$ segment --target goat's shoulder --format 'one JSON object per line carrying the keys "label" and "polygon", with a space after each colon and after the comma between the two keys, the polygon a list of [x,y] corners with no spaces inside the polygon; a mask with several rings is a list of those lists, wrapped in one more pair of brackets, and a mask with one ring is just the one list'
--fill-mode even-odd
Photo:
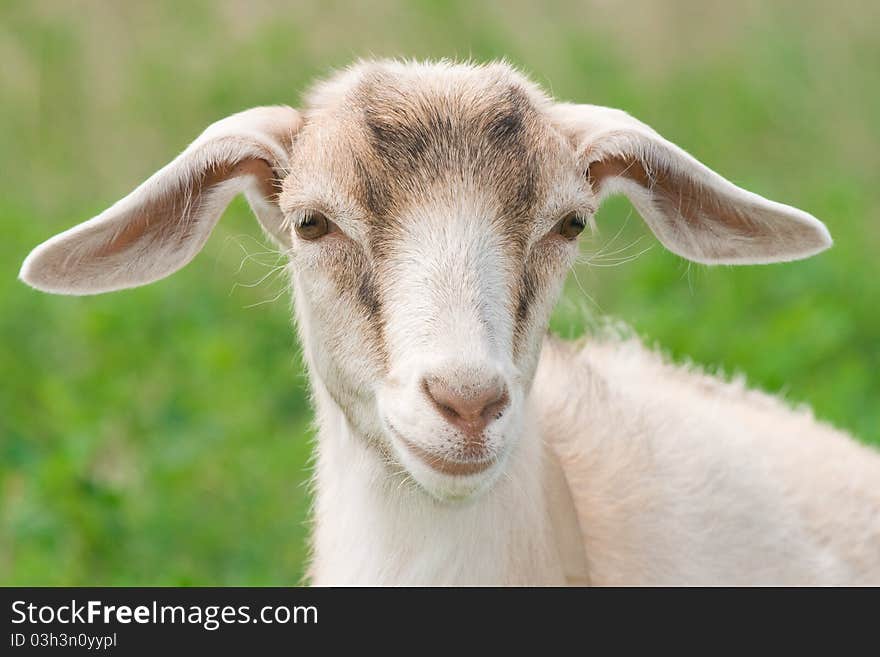
{"label": "goat's shoulder", "polygon": [[[729,378],[689,364],[680,365],[631,337],[601,335],[578,342],[566,342],[550,337],[545,342],[532,395],[544,439],[563,466],[583,527],[589,526],[597,540],[589,548],[608,568],[605,579],[654,578],[660,568],[670,572],[684,567],[677,554],[693,556],[689,581],[699,581],[716,567],[725,569],[732,582],[740,571],[745,579],[756,574],[746,564],[755,549],[780,556],[757,575],[765,581],[796,581],[798,572],[788,572],[785,560],[815,568],[816,582],[845,581],[862,573],[880,579],[880,454],[816,418],[807,406],[793,406],[781,398],[748,388],[741,377]],[[700,564],[705,552],[716,549],[731,562]],[[656,546],[649,559],[637,546],[642,543]],[[604,553],[603,544],[616,546]],[[627,544],[633,551],[617,549]]]}
{"label": "goat's shoulder", "polygon": [[602,329],[594,335],[575,341],[567,341],[548,335],[544,343],[535,384],[535,394],[540,407],[547,406],[553,414],[564,416],[587,411],[597,415],[593,418],[623,416],[633,419],[646,414],[652,426],[662,419],[686,416],[690,423],[703,418],[715,425],[729,419],[744,429],[768,435],[798,434],[800,440],[805,431],[819,441],[851,442],[851,437],[816,418],[810,406],[748,386],[744,374],[731,376],[719,370],[713,371],[692,362],[676,363],[658,348],[650,348],[628,331]]}

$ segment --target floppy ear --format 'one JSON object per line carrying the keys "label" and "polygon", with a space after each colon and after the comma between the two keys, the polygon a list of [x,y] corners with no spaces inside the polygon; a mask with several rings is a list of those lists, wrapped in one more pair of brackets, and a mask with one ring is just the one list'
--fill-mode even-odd
{"label": "floppy ear", "polygon": [[244,193],[266,232],[283,246],[289,246],[289,234],[284,230],[283,217],[276,200],[295,134],[302,123],[299,114],[288,106],[255,108],[233,115],[213,124],[177,157],[127,196],[97,216],[50,239],[33,250],[23,263],[19,278],[33,287],[48,292],[67,294],[91,294],[144,285],[169,275],[190,262],[201,249],[222,213],[234,196]]}
{"label": "floppy ear", "polygon": [[586,177],[600,200],[614,193],[623,193],[628,197],[657,237],[669,250],[690,260],[708,264],[753,264],[795,260],[816,254],[833,244],[830,235],[823,223],[810,215],[795,208],[768,200],[738,187],[706,167],[680,148],[666,140],[649,127],[621,111],[590,105],[558,104],[552,110],[555,123],[576,146]]}

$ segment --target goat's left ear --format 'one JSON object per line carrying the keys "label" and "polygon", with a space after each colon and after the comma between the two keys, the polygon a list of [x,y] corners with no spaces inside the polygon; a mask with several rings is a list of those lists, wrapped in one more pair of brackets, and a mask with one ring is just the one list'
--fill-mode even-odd
{"label": "goat's left ear", "polygon": [[244,193],[265,231],[284,247],[291,243],[277,201],[281,179],[288,164],[293,139],[301,124],[300,114],[287,106],[255,108],[230,116],[211,125],[173,161],[157,172],[127,196],[97,216],[48,240],[33,250],[21,266],[20,279],[41,291],[65,294],[93,294],[143,285],[167,276],[187,264],[200,251],[228,203],[239,193]]}
{"label": "goat's left ear", "polygon": [[831,246],[832,240],[824,224],[812,216],[795,208],[768,200],[738,187],[706,167],[680,148],[666,140],[649,127],[621,111],[592,105],[557,104],[552,110],[555,124],[574,143],[582,167],[600,201],[611,194],[622,193],[628,197],[657,237],[669,250],[690,260],[708,264],[754,264],[786,261],[809,257]]}

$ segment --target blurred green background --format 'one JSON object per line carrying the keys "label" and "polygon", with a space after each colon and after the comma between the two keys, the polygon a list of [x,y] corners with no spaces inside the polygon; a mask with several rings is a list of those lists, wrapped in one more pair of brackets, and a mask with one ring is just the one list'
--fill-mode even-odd
{"label": "blurred green background", "polygon": [[296,102],[311,80],[362,56],[509,58],[560,98],[623,107],[737,183],[769,197],[801,207],[826,221],[837,241],[832,251],[802,263],[735,269],[692,266],[659,248],[625,200],[614,199],[598,213],[599,234],[583,242],[585,264],[570,278],[552,325],[566,337],[582,333],[585,313],[616,315],[676,356],[747,373],[752,384],[814,406],[818,416],[880,445],[880,178],[880,5],[876,2],[553,2],[302,2],[114,2],[3,0],[0,15],[0,342],[0,585],[292,584],[300,581],[306,550],[311,415],[285,285],[243,200],[234,202],[200,257],[179,275],[149,287],[96,298],[53,298],[28,289],[15,279],[21,261],[35,244],[107,207],[175,155],[211,121],[252,105]]}

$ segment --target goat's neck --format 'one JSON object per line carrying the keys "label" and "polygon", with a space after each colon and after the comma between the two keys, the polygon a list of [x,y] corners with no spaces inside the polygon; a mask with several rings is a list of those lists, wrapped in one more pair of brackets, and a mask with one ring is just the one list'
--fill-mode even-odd
{"label": "goat's neck", "polygon": [[564,584],[563,542],[569,542],[572,515],[559,514],[559,496],[567,496],[562,473],[546,452],[536,429],[530,427],[511,456],[504,475],[488,492],[467,503],[439,503],[401,475],[391,471],[373,446],[352,430],[344,415],[328,394],[317,386],[316,397],[319,425],[314,534],[312,538],[313,558],[310,574],[313,584],[330,585]]}

